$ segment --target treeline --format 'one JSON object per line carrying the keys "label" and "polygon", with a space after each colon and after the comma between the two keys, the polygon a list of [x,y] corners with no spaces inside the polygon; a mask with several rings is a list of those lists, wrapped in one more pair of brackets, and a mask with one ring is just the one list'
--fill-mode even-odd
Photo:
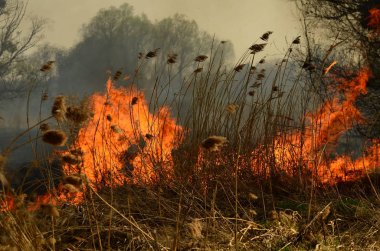
{"label": "treeline", "polygon": [[[168,77],[169,73],[177,78],[170,81],[181,81],[185,73],[189,72],[195,57],[201,54],[209,54],[213,47],[220,46],[220,41],[212,34],[202,31],[198,26],[196,22],[178,14],[158,21],[151,21],[145,14],[137,15],[130,4],[124,4],[119,7],[112,7],[100,10],[88,23],[84,24],[79,34],[79,42],[67,50],[48,45],[37,46],[36,42],[30,46],[38,49],[32,55],[19,55],[19,60],[7,72],[17,72],[19,79],[16,89],[16,84],[3,79],[2,87],[7,86],[7,89],[2,88],[2,98],[7,98],[5,92],[12,93],[11,97],[25,94],[28,88],[21,86],[28,78],[21,76],[29,76],[38,69],[45,62],[49,60],[55,60],[53,75],[50,71],[49,76],[45,75],[37,80],[48,84],[44,86],[49,88],[49,92],[73,94],[89,94],[95,91],[103,89],[106,79],[120,70],[123,77],[127,75],[139,82],[141,88],[149,88],[149,84],[158,74],[162,78]],[[218,50],[226,60],[233,58],[233,47],[231,43],[223,43],[223,50]],[[155,52],[155,57],[147,62],[143,62],[148,52]],[[12,2],[21,4],[20,0],[7,1],[5,8]]]}
{"label": "treeline", "polygon": [[[185,73],[189,72],[189,68],[198,54],[209,54],[212,46],[217,46],[220,42],[213,35],[200,30],[196,22],[178,14],[153,23],[146,15],[135,15],[133,7],[125,3],[117,8],[113,7],[100,10],[96,16],[87,24],[83,26],[80,36],[80,41],[69,51],[58,54],[57,63],[58,75],[54,80],[57,84],[58,90],[67,91],[66,87],[74,92],[81,91],[90,93],[95,90],[102,90],[105,82],[108,77],[118,71],[122,72],[123,76],[127,75],[139,82],[141,88],[149,88],[149,84],[159,75],[163,78],[168,77],[169,74],[177,76],[177,81],[181,81]],[[224,58],[233,58],[233,51],[232,44],[226,43],[223,48]],[[148,59],[154,62],[141,62]],[[151,57],[146,55],[152,51]],[[172,61],[168,62],[169,57]]]}

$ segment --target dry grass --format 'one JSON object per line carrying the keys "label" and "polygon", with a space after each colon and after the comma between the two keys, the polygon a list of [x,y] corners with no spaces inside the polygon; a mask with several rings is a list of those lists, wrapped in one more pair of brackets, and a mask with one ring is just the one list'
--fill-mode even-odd
{"label": "dry grass", "polygon": [[[157,180],[149,184],[133,182],[117,186],[112,171],[100,174],[103,183],[93,185],[82,171],[84,154],[78,145],[57,156],[39,156],[38,165],[44,175],[41,186],[46,186],[48,197],[36,207],[31,194],[25,199],[22,190],[12,190],[5,186],[7,179],[1,168],[2,198],[0,202],[0,250],[280,250],[379,250],[380,202],[376,196],[380,182],[378,175],[374,174],[352,183],[332,186],[320,186],[307,166],[300,165],[300,156],[294,156],[291,171],[282,169],[276,165],[276,138],[286,138],[290,131],[306,127],[302,116],[318,104],[318,95],[305,85],[306,78],[302,67],[288,69],[293,47],[300,43],[300,38],[296,38],[268,81],[269,75],[263,65],[265,61],[255,59],[256,54],[263,51],[266,44],[254,43],[234,66],[225,66],[222,58],[223,42],[212,49],[210,55],[200,55],[196,57],[193,71],[181,85],[178,95],[169,98],[164,90],[171,87],[172,77],[157,84],[149,102],[152,113],[158,113],[161,105],[170,105],[176,113],[177,120],[186,128],[180,146],[172,151],[173,171],[169,176],[159,168],[155,168]],[[42,141],[55,146],[66,146],[73,143],[79,127],[83,126],[91,115],[87,103],[67,105],[68,101],[62,96],[58,96],[53,105],[52,116],[29,128],[41,127]],[[140,150],[146,154],[146,141],[154,141],[161,136],[143,132],[135,125],[134,130],[139,146],[134,145],[137,150],[127,161],[133,161]],[[71,167],[71,173],[67,173],[57,181],[53,179],[53,158]],[[105,113],[104,123],[108,123],[111,131],[124,139],[123,130],[117,124],[117,118]],[[140,56],[141,61],[153,61],[159,52],[158,48]],[[140,104],[139,98],[135,97],[127,104],[132,109]],[[176,63],[176,54],[170,54],[167,60],[168,65]],[[45,121],[52,119],[48,123],[57,124],[57,130],[49,130]],[[252,170],[252,161],[260,162],[260,169]],[[36,145],[41,144],[38,137],[26,143]],[[272,32],[262,34],[261,40],[267,41]],[[116,151],[111,144],[104,144],[106,148]],[[116,72],[113,79],[119,79],[121,72]],[[5,165],[2,161],[0,156],[0,166]],[[103,106],[113,106],[109,102]],[[151,159],[158,158],[152,154]],[[7,209],[12,204],[12,210]]]}
{"label": "dry grass", "polygon": [[[47,241],[50,237],[58,241],[54,244],[57,250],[74,249],[100,249],[100,246],[114,250],[125,246],[129,250],[154,250],[159,249],[169,250],[173,245],[173,240],[177,239],[176,250],[196,249],[217,250],[234,250],[234,226],[237,218],[237,234],[239,250],[308,250],[312,249],[323,250],[337,249],[348,250],[375,250],[379,248],[378,238],[380,237],[378,227],[380,216],[378,208],[368,200],[363,198],[356,199],[347,197],[342,200],[327,201],[319,197],[312,209],[312,218],[308,221],[307,214],[301,207],[308,201],[296,201],[278,198],[274,209],[265,213],[260,201],[270,198],[271,194],[265,194],[255,202],[239,198],[239,216],[234,218],[234,207],[224,200],[234,200],[232,193],[220,194],[214,198],[183,189],[181,191],[148,189],[136,187],[121,187],[113,191],[113,200],[108,189],[101,191],[95,196],[89,192],[83,205],[69,205],[57,207],[47,204],[38,211],[32,212],[27,211],[21,206],[15,211],[1,214],[2,239],[1,246],[29,248],[40,250],[53,247],[48,241],[40,242],[40,237]],[[249,210],[256,210],[257,214],[250,214]],[[106,243],[110,233],[110,246]],[[266,207],[271,207],[271,202],[267,201]],[[104,201],[113,201],[112,206]],[[53,225],[47,224],[50,220]],[[294,198],[299,196],[294,194]],[[289,208],[285,208],[287,203]]]}

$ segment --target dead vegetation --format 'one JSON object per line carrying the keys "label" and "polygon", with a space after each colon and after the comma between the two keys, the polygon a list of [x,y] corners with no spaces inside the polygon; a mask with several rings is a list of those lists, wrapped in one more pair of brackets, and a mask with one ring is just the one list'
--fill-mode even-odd
{"label": "dead vegetation", "polygon": [[[354,176],[343,167],[343,178],[339,179],[331,175],[326,179],[318,176],[332,170],[332,160],[328,154],[328,148],[334,149],[339,140],[325,140],[344,135],[340,130],[322,137],[322,142],[316,132],[324,132],[323,117],[315,116],[315,121],[309,122],[305,119],[322,104],[331,104],[322,100],[304,82],[305,67],[298,67],[296,76],[294,68],[289,69],[293,49],[302,42],[298,36],[284,57],[278,64],[272,79],[266,71],[264,59],[255,59],[256,54],[263,51],[267,44],[253,44],[236,64],[227,68],[213,56],[200,55],[195,58],[194,72],[184,82],[174,100],[164,99],[164,104],[158,103],[163,92],[154,92],[149,105],[135,89],[124,89],[108,86],[105,96],[98,95],[81,102],[73,102],[62,96],[56,97],[50,115],[22,133],[30,133],[35,128],[41,128],[41,134],[24,144],[50,144],[57,150],[51,155],[38,157],[38,166],[46,176],[40,185],[46,187],[47,192],[39,195],[25,194],[22,190],[10,188],[5,167],[6,154],[0,155],[0,178],[2,189],[0,204],[0,250],[271,250],[380,250],[379,173],[374,169],[355,170]],[[58,161],[65,174],[56,182],[52,177],[52,158]],[[142,61],[157,57],[159,48],[140,56]],[[178,113],[175,121],[161,105],[170,105]],[[302,148],[309,138],[313,139],[312,149]],[[175,53],[167,58],[169,64],[177,63]],[[265,32],[260,39],[267,42],[272,32]],[[306,76],[312,71],[324,71],[323,67],[307,69]],[[355,165],[355,161],[347,157],[345,165]],[[113,95],[120,96],[123,103],[114,102]],[[96,100],[100,101],[100,113],[96,112]],[[221,42],[214,50],[224,50]],[[176,144],[166,141],[168,134]],[[115,72],[114,79],[118,79],[122,73]],[[18,143],[19,136],[10,145]],[[352,181],[345,177],[356,177]],[[190,95],[190,102],[184,98]],[[364,149],[360,154],[366,157]],[[169,88],[171,83],[162,86]]]}

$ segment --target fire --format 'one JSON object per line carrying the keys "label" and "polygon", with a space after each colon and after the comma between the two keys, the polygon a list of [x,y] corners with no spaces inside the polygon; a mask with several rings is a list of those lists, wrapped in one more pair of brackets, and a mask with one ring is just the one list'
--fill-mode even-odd
{"label": "fire", "polygon": [[6,212],[13,209],[14,207],[15,202],[15,198],[12,196],[7,194],[3,196],[3,197],[0,201],[0,212]]}
{"label": "fire", "polygon": [[369,19],[368,26],[374,29],[379,29],[380,27],[380,9],[376,8],[373,8],[369,10]]}
{"label": "fire", "polygon": [[352,159],[348,156],[344,155],[335,159],[328,164],[322,165],[318,170],[318,174],[322,182],[328,184],[333,184],[340,181],[353,181],[371,171],[377,170],[380,163],[378,158],[380,153],[378,142],[374,141],[370,147],[366,151],[365,155],[355,160]]}
{"label": "fire", "polygon": [[38,196],[37,197],[34,201],[28,204],[27,208],[29,211],[33,211],[38,210],[41,206],[42,205],[50,204],[53,205],[57,205],[58,203],[57,197],[53,194],[49,193],[46,194]]}
{"label": "fire", "polygon": [[121,185],[125,183],[151,183],[163,176],[170,177],[172,170],[172,162],[171,151],[179,142],[179,138],[182,128],[176,124],[174,119],[170,117],[170,112],[167,107],[163,107],[155,114],[151,114],[147,103],[142,92],[132,87],[128,88],[115,88],[110,79],[107,83],[107,90],[105,94],[94,94],[91,98],[93,116],[86,126],[80,129],[78,136],[72,146],[72,150],[79,150],[83,153],[81,163],[76,165],[68,164],[63,167],[66,174],[79,173],[84,174],[91,183],[99,185]]}
{"label": "fire", "polygon": [[355,102],[358,96],[366,93],[366,84],[370,76],[370,71],[367,69],[362,69],[358,74],[356,78],[350,81],[342,79],[336,79],[339,83],[338,90],[341,95],[336,95],[330,100],[323,103],[321,107],[315,112],[307,115],[308,124],[303,132],[299,131],[289,134],[281,135],[275,142],[275,155],[278,166],[290,174],[294,173],[294,169],[297,164],[301,164],[307,167],[313,172],[317,179],[323,183],[333,184],[338,181],[348,181],[357,178],[371,166],[376,163],[372,161],[374,155],[378,155],[373,146],[368,149],[369,157],[363,157],[353,161],[350,156],[344,156],[338,157],[330,161],[326,156],[330,155],[335,149],[335,145],[341,136],[356,125],[366,123],[360,112],[355,106]]}
{"label": "fire", "polygon": [[31,201],[27,203],[25,203],[25,199],[28,198],[26,194],[15,195],[9,194],[5,195],[3,199],[1,200],[0,201],[0,212],[6,212],[26,206],[24,207],[29,211],[33,211],[37,210],[43,205],[49,204],[53,205],[57,205],[58,201],[56,196],[50,193],[45,194],[37,196],[37,198],[33,201]]}
{"label": "fire", "polygon": [[[339,140],[344,134],[357,125],[365,124],[366,120],[355,105],[356,101],[359,96],[367,93],[366,84],[372,73],[367,69],[361,69],[356,77],[350,80],[340,78],[332,79],[338,85],[329,90],[332,98],[322,103],[316,111],[308,113],[304,129],[290,132],[279,132],[273,139],[272,144],[260,145],[253,149],[250,154],[233,152],[228,149],[221,149],[222,153],[214,153],[200,149],[194,169],[203,176],[202,181],[204,186],[217,176],[222,177],[214,170],[221,170],[235,164],[232,160],[238,160],[240,170],[250,168],[255,175],[268,176],[273,171],[278,174],[285,174],[292,177],[301,175],[312,179],[320,184],[332,185],[338,182],[355,180],[361,177],[368,171],[376,169],[379,164],[378,157],[380,153],[377,141],[372,141],[365,145],[366,149],[357,153],[363,152],[362,156],[356,159],[349,155],[335,156],[337,151],[336,146]],[[232,172],[226,175],[234,175]]]}
{"label": "fire", "polygon": [[[119,186],[125,184],[152,184],[163,178],[172,178],[174,166],[172,152],[181,142],[181,136],[184,131],[171,116],[168,107],[161,107],[156,114],[152,114],[142,92],[133,87],[125,88],[116,88],[109,79],[105,94],[95,93],[91,98],[93,116],[80,130],[70,149],[62,154],[71,156],[63,167],[67,182],[70,176],[75,188],[69,190],[71,183],[62,183],[53,192],[38,197],[34,202],[27,205],[28,210],[36,210],[43,204],[57,205],[61,201],[80,203],[83,199],[82,182],[92,184],[93,189],[102,186]],[[353,80],[335,79],[339,86],[331,91],[333,98],[323,103],[319,109],[306,115],[306,124],[303,130],[281,133],[273,139],[273,148],[259,145],[250,155],[242,155],[232,152],[206,154],[207,151],[200,151],[195,166],[196,173],[203,169],[207,176],[203,186],[216,175],[212,170],[207,174],[208,167],[215,169],[233,164],[230,160],[239,159],[239,168],[248,167],[256,174],[268,175],[271,168],[283,172],[290,176],[295,176],[301,169],[312,174],[312,178],[323,184],[331,185],[341,181],[354,180],[375,169],[380,165],[378,157],[380,153],[379,140],[375,140],[366,145],[366,149],[361,157],[354,159],[348,155],[330,157],[335,151],[335,146],[341,136],[356,125],[365,124],[365,119],[355,105],[357,98],[367,92],[366,85],[371,74],[368,69],[362,69]],[[7,211],[17,208],[17,197],[7,196],[0,202],[0,211]],[[272,156],[267,154],[269,148],[273,150]]]}
{"label": "fire", "polygon": [[336,63],[337,65],[337,61],[333,61],[325,70],[324,72],[325,76],[332,68]]}
{"label": "fire", "polygon": [[[156,114],[151,114],[147,103],[142,92],[132,88],[115,88],[110,79],[107,83],[107,90],[105,94],[94,94],[91,98],[93,115],[90,121],[84,127],[79,130],[78,136],[69,151],[62,153],[62,157],[66,156],[67,163],[62,167],[66,175],[75,174],[80,174],[81,179],[86,179],[86,183],[95,184],[94,188],[100,185],[121,185],[127,182],[148,184],[154,182],[163,177],[170,178],[173,168],[172,151],[180,142],[180,136],[183,130],[181,126],[176,125],[175,120],[170,117],[170,110],[166,107],[160,108]],[[45,204],[56,205],[63,201],[78,204],[83,200],[83,192],[79,191],[80,186],[76,186],[77,191],[70,191],[71,184],[61,183],[54,191],[37,197],[34,201],[25,205],[29,211],[35,211]],[[17,196],[8,195],[0,203],[0,212],[16,209]]]}

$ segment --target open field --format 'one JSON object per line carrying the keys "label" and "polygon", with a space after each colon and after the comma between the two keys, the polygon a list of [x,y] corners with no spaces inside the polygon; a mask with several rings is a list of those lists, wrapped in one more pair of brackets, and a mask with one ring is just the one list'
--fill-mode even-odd
{"label": "open field", "polygon": [[[234,67],[225,67],[219,53],[196,56],[194,72],[185,77],[181,87],[171,96],[168,91],[171,87],[170,79],[156,83],[149,99],[137,87],[138,76],[130,76],[126,87],[118,87],[123,72],[117,72],[111,76],[104,91],[82,100],[63,96],[53,98],[52,113],[23,132],[4,149],[1,158],[3,171],[6,166],[6,159],[17,149],[25,144],[33,146],[36,158],[22,174],[3,173],[1,177],[3,188],[0,221],[1,228],[0,249],[7,250],[265,250],[378,250],[380,213],[378,148],[376,140],[357,140],[349,144],[343,144],[355,138],[355,128],[366,122],[355,105],[356,98],[365,93],[369,73],[368,69],[360,69],[352,79],[334,79],[334,72],[323,75],[336,87],[327,90],[329,94],[322,101],[320,94],[306,85],[304,75],[309,69],[292,64],[292,52],[299,44],[298,37],[293,42],[288,52],[271,73],[267,73],[261,58],[266,43],[255,43]],[[154,58],[156,51],[141,58],[141,65]],[[54,151],[44,151],[46,144],[55,147]],[[223,50],[223,44],[218,44],[212,51]],[[41,106],[46,105],[47,96],[42,95]],[[18,184],[11,188],[10,183]]]}

